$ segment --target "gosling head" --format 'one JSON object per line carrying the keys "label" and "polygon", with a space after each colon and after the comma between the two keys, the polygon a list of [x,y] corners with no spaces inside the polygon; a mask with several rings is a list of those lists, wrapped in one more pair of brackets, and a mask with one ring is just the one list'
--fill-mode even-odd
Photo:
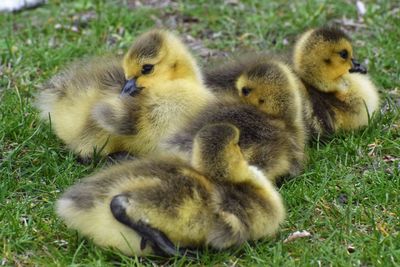
{"label": "gosling head", "polygon": [[240,96],[244,102],[254,106],[263,112],[273,117],[284,118],[290,121],[295,120],[300,113],[301,106],[301,102],[298,90],[298,87],[295,76],[285,64],[280,62],[271,60],[271,61],[259,63],[254,65],[242,73],[236,81],[236,88]]}
{"label": "gosling head", "polygon": [[129,95],[133,96],[143,90],[149,89],[158,84],[163,84],[163,82],[178,79],[192,79],[196,81],[201,81],[200,73],[194,59],[184,44],[175,35],[168,31],[164,30],[151,30],[138,37],[123,58],[123,66],[126,82],[121,92],[122,97]]}
{"label": "gosling head", "polygon": [[239,146],[239,130],[233,125],[226,123],[220,123],[216,124],[210,124],[203,127],[196,135],[194,139],[194,145],[192,162],[194,166],[214,180],[231,180],[241,176],[244,168],[247,168],[247,163],[244,159]]}
{"label": "gosling head", "polygon": [[357,62],[353,57],[353,51],[350,38],[340,29],[332,27],[321,27],[323,28],[313,29],[308,31],[299,38],[295,45],[293,53],[293,62],[296,73],[306,82],[317,88],[319,90],[325,92],[333,92],[347,86],[343,76],[353,72],[366,73],[366,68]]}

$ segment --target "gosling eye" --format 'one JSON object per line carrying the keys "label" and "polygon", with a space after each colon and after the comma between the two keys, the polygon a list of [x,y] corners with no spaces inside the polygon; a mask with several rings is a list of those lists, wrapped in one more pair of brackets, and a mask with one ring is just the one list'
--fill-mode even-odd
{"label": "gosling eye", "polygon": [[339,52],[340,57],[344,58],[342,59],[347,59],[348,57],[348,51],[345,49]]}
{"label": "gosling eye", "polygon": [[150,64],[146,64],[142,66],[141,74],[142,73],[144,75],[150,74],[153,70],[154,69],[154,65]]}
{"label": "gosling eye", "polygon": [[265,102],[265,100],[263,99],[259,99],[259,101],[258,101],[260,105],[264,104]]}
{"label": "gosling eye", "polygon": [[252,89],[247,87],[243,87],[242,89],[242,93],[244,96],[248,96],[252,90]]}

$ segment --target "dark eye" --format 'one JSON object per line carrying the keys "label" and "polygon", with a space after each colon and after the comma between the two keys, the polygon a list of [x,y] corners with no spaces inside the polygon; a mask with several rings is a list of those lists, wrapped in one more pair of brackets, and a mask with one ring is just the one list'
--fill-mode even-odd
{"label": "dark eye", "polygon": [[339,54],[343,59],[347,59],[348,57],[348,51],[347,50],[343,50],[339,52]]}
{"label": "dark eye", "polygon": [[259,99],[259,103],[260,105],[265,103],[265,100],[263,99]]}
{"label": "dark eye", "polygon": [[153,71],[154,65],[150,64],[146,64],[142,66],[141,74],[142,73],[144,75],[150,74]]}
{"label": "dark eye", "polygon": [[242,93],[244,96],[248,96],[252,90],[252,89],[247,87],[243,87],[242,89]]}

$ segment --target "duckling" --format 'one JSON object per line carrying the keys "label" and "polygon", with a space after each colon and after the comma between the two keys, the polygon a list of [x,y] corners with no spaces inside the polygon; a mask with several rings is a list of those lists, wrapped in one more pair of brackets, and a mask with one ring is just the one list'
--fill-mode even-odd
{"label": "duckling", "polygon": [[254,240],[273,235],[278,229],[285,216],[285,209],[279,194],[269,180],[255,166],[250,166],[244,158],[238,144],[240,131],[231,124],[211,124],[202,128],[195,136],[192,159],[190,163],[185,159],[171,156],[148,157],[113,166],[83,180],[68,190],[57,202],[57,212],[65,221],[69,227],[76,229],[99,245],[105,247],[113,247],[128,255],[146,255],[156,253],[171,255],[178,255],[183,252],[176,247],[200,247],[208,245],[216,249],[223,249],[233,246],[237,246],[248,240]]}
{"label": "duckling", "polygon": [[[232,97],[232,93],[222,94],[220,98],[202,110],[192,123],[167,140],[164,145],[168,150],[173,151],[187,157],[192,153],[193,137],[207,123],[231,123],[241,130],[240,145],[248,163],[256,166],[262,170],[268,178],[275,182],[279,178],[288,174],[295,176],[302,170],[305,159],[304,151],[306,138],[301,110],[301,100],[295,76],[284,63],[272,60],[263,62],[254,62],[244,67],[238,66],[244,70],[235,78],[234,86],[236,93],[236,97]],[[227,85],[223,91],[234,92]],[[219,87],[218,83],[211,82],[217,85],[213,88]],[[209,86],[211,80],[207,78]]]}
{"label": "duckling", "polygon": [[76,153],[83,159],[91,158],[94,150],[101,155],[106,155],[117,152],[124,151],[140,156],[155,150],[160,139],[174,132],[193,117],[214,96],[203,86],[201,74],[195,60],[186,47],[174,34],[165,30],[152,30],[139,36],[122,59],[114,57],[105,57],[86,60],[76,63],[52,78],[42,89],[38,96],[37,102],[43,118],[51,117],[52,126],[58,136]]}
{"label": "duckling", "polygon": [[314,135],[321,134],[319,135],[329,134],[341,130],[348,130],[357,129],[368,124],[369,117],[379,108],[379,98],[378,91],[367,75],[365,75],[366,69],[353,58],[353,50],[350,39],[344,32],[337,28],[329,27],[324,27],[310,30],[301,35],[294,47],[292,60],[294,70],[304,84],[300,86],[302,93],[304,106],[308,106],[311,111],[311,117],[309,114],[308,127],[310,132]]}

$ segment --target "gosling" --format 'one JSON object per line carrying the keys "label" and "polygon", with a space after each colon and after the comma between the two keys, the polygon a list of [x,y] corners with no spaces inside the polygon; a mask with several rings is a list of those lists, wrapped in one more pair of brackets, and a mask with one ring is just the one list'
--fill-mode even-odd
{"label": "gosling", "polygon": [[113,166],[85,179],[68,190],[57,202],[57,214],[64,219],[68,226],[79,231],[100,246],[115,248],[128,255],[145,255],[154,254],[181,255],[184,250],[176,248],[193,248],[209,246],[218,250],[240,245],[247,240],[255,240],[273,235],[277,231],[285,216],[285,210],[280,195],[266,177],[256,167],[248,165],[241,152],[239,145],[239,129],[229,124],[212,124],[204,127],[194,137],[194,148],[191,163],[181,158],[167,157],[141,159]]}
{"label": "gosling", "polygon": [[294,47],[292,60],[294,70],[302,82],[301,86],[304,109],[309,111],[305,116],[309,133],[314,136],[320,135],[322,136],[331,134],[341,130],[349,131],[368,125],[369,119],[379,107],[379,92],[366,74],[366,68],[360,64],[354,59],[353,50],[350,39],[341,29],[330,27],[323,27],[310,30],[301,35]]}
{"label": "gosling", "polygon": [[[287,175],[296,176],[303,169],[305,158],[304,149],[307,138],[305,132],[301,109],[301,98],[295,76],[286,65],[278,61],[273,60],[248,65],[235,79],[234,86],[236,97],[232,96],[233,89],[226,87],[227,94],[221,93],[219,99],[210,104],[193,119],[191,124],[163,143],[164,147],[186,157],[191,156],[193,145],[193,136],[205,125],[211,123],[230,123],[237,127],[241,132],[239,144],[247,161],[262,170],[267,177],[276,183],[279,178]],[[210,87],[210,79],[206,78],[207,83]],[[223,77],[230,77],[228,74]]]}
{"label": "gosling", "polygon": [[54,76],[40,91],[37,101],[42,118],[46,119],[50,117],[53,128],[57,136],[66,143],[68,147],[85,160],[92,158],[94,153],[104,156],[114,153],[126,152],[137,156],[141,156],[156,150],[160,140],[176,131],[198,113],[198,111],[214,96],[203,86],[201,74],[195,60],[186,47],[173,33],[163,30],[151,30],[138,37],[132,46],[122,59],[114,57],[106,57],[83,60],[74,64],[62,72]]}

